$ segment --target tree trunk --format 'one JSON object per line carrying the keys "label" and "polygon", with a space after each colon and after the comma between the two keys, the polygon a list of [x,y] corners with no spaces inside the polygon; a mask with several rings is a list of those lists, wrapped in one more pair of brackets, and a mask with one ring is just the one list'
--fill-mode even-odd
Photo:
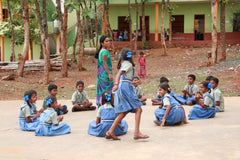
{"label": "tree trunk", "polygon": [[169,19],[169,43],[171,46],[172,40],[172,8],[171,8],[169,0],[166,2],[168,3],[168,7]]}
{"label": "tree trunk", "polygon": [[131,7],[130,0],[128,0],[128,5],[129,19],[129,37],[131,49],[133,49],[133,45],[132,40],[133,39],[132,34],[132,24],[131,11]]}
{"label": "tree trunk", "polygon": [[[73,50],[72,59],[75,60],[76,56],[76,47],[78,40],[78,36],[76,35],[73,46]],[[77,31],[78,33],[78,28]]]}
{"label": "tree trunk", "polygon": [[19,57],[18,71],[17,72],[18,76],[23,77],[23,73],[25,61],[29,50],[30,33],[30,28],[29,17],[29,13],[27,0],[22,0],[23,13],[24,27],[24,44],[22,53]]}
{"label": "tree trunk", "polygon": [[211,7],[212,23],[212,47],[211,51],[212,55],[212,60],[211,65],[213,65],[217,63],[217,30],[216,26],[217,28],[217,24],[216,20],[217,22],[216,9],[216,0],[212,0],[211,3]]}
{"label": "tree trunk", "polygon": [[12,60],[10,61],[15,61],[15,52],[14,47],[15,43],[14,32],[14,27],[12,19],[11,10],[10,3],[9,5],[9,0],[7,0],[8,10],[10,20],[11,28],[11,46],[12,54],[10,59]]}
{"label": "tree trunk", "polygon": [[98,26],[98,20],[97,16],[98,16],[97,12],[97,8],[96,1],[94,1],[94,6],[96,15],[95,13],[95,21],[96,35],[96,47],[98,47],[98,33],[99,35]]}
{"label": "tree trunk", "polygon": [[[77,66],[78,64],[78,71],[81,71],[82,69],[82,52],[81,52],[83,44],[82,45],[83,41],[84,38],[82,33],[84,32],[84,27],[82,27],[81,22],[81,20],[80,11],[76,11],[77,21],[77,35],[78,39],[77,43],[78,47],[77,53],[78,57]],[[79,2],[80,2],[80,0],[76,0]]]}
{"label": "tree trunk", "polygon": [[164,33],[164,25],[165,17],[164,19],[165,15],[165,0],[162,0],[162,7],[161,22],[161,36],[162,50],[162,55],[166,56],[167,55],[166,50],[165,38]]}
{"label": "tree trunk", "polygon": [[67,30],[68,14],[68,10],[66,6],[64,6],[64,12],[63,23],[61,31],[61,38],[62,54],[62,77],[66,77],[68,76],[67,63],[67,54],[68,50],[67,37]]}
{"label": "tree trunk", "polygon": [[[95,45],[94,37],[93,28],[94,27],[93,24],[93,19],[90,19],[90,28],[91,34],[90,35],[92,42],[93,47],[97,47]],[[90,9],[92,9],[92,3],[90,0]],[[95,13],[96,15],[96,12]]]}
{"label": "tree trunk", "polygon": [[135,0],[136,12],[136,36],[135,40],[134,51],[136,55],[137,52],[137,48],[138,34],[138,4],[137,0]]}
{"label": "tree trunk", "polygon": [[145,4],[144,0],[140,0],[142,1],[142,44],[144,48],[144,45],[146,41],[146,31],[145,16]]}
{"label": "tree trunk", "polygon": [[219,61],[223,61],[226,60],[226,45],[225,30],[225,7],[226,3],[222,0],[221,2],[220,0],[220,53],[221,57]]}
{"label": "tree trunk", "polygon": [[112,31],[109,20],[109,0],[107,0],[106,9],[105,8],[106,14],[107,26],[107,30],[108,34],[111,38],[112,39],[112,43],[111,43],[114,51],[114,39]]}
{"label": "tree trunk", "polygon": [[85,17],[84,20],[85,18],[85,22],[86,26],[85,24],[86,29],[85,27],[87,34],[88,42],[91,48],[92,46],[90,38],[90,35],[88,27],[89,25],[88,24],[88,20],[86,16]]}

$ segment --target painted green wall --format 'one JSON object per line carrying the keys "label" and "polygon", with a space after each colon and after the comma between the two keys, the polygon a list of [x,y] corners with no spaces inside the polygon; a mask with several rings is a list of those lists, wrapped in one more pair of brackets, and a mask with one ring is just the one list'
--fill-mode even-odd
{"label": "painted green wall", "polygon": [[[11,39],[9,38],[4,38],[4,61],[10,61],[11,51]],[[40,45],[38,45],[33,42],[33,59],[39,59],[40,55]],[[23,45],[18,45],[20,46],[15,46],[15,55],[17,61],[18,58],[18,54],[21,54],[23,49]]]}
{"label": "painted green wall", "polygon": [[[186,4],[188,3],[180,4],[178,3],[176,8],[173,13],[173,15],[184,15],[184,33],[194,33],[194,15],[198,14],[205,15],[205,33],[210,33],[211,31],[211,7],[210,3],[196,3]],[[128,16],[128,6],[126,5],[114,5],[110,7],[109,13],[110,17],[110,21],[112,29],[118,29],[118,16]],[[155,5],[153,4],[151,5],[146,5],[145,8],[145,15],[150,17],[150,33],[155,33]],[[226,32],[232,32],[233,27],[232,26],[232,21],[233,11],[231,5],[232,4],[230,4],[226,6]],[[132,5],[131,9],[133,26],[132,29],[134,31],[136,27],[135,28],[136,22],[136,9],[135,5]],[[165,13],[165,28],[169,28],[169,16],[166,8]],[[220,31],[220,8],[218,8],[218,11],[217,30]],[[161,4],[159,4],[159,31],[160,33],[161,23]],[[139,5],[139,16],[141,16],[141,5]],[[139,24],[140,26],[140,21]]]}

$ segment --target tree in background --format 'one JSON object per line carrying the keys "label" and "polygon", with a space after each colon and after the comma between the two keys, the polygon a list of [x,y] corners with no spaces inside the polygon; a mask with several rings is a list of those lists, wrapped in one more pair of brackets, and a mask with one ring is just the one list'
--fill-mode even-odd
{"label": "tree in background", "polygon": [[148,0],[141,0],[142,6],[142,20],[141,18],[142,24],[142,45],[143,47],[146,42],[146,31],[145,16],[145,2]]}
{"label": "tree in background", "polygon": [[135,39],[134,52],[137,53],[137,48],[138,34],[138,4],[137,0],[135,0],[136,14],[136,34]]}
{"label": "tree in background", "polygon": [[129,37],[131,49],[133,48],[132,39],[133,39],[132,34],[132,22],[131,9],[131,5],[130,0],[128,0],[128,9],[129,17],[128,15],[129,29]]}
{"label": "tree in background", "polygon": [[165,22],[165,0],[162,0],[162,7],[161,22],[161,36],[162,50],[162,55],[166,56],[167,54],[166,50],[165,35],[164,20]]}
{"label": "tree in background", "polygon": [[209,64],[212,65],[216,64],[217,62],[217,13],[216,11],[217,7],[216,9],[217,5],[217,0],[212,0],[211,3],[211,7],[212,23],[212,42],[211,57],[209,59]]}

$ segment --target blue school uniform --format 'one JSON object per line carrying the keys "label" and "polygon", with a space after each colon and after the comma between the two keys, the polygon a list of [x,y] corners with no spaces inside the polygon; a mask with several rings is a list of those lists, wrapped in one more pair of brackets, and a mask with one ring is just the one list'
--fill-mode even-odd
{"label": "blue school uniform", "polygon": [[59,125],[55,126],[55,124],[58,124],[57,118],[57,114],[54,108],[49,107],[41,114],[40,118],[40,122],[38,126],[35,131],[35,135],[38,136],[54,136],[66,134],[70,133],[70,129],[71,130],[69,125],[65,123],[60,123]]}
{"label": "blue school uniform", "polygon": [[167,106],[170,105],[171,107],[171,109],[166,118],[166,120],[165,122],[169,125],[173,125],[182,122],[184,120],[185,116],[183,108],[182,108],[180,103],[177,101],[171,96],[167,93],[163,96],[162,103],[163,103],[163,107],[161,108],[157,108],[155,111],[155,116],[158,121],[161,121],[163,118],[165,114]]}
{"label": "blue school uniform", "polygon": [[125,73],[121,75],[119,84],[118,89],[115,94],[114,101],[114,105],[115,113],[130,112],[134,112],[134,110],[142,106],[142,104],[136,94],[133,87],[132,83],[134,72],[134,70],[132,64],[128,61],[124,61],[122,64],[120,71],[125,71]]}
{"label": "blue school uniform", "polygon": [[213,118],[215,115],[215,107],[216,107],[214,98],[213,97],[213,96],[208,93],[205,93],[203,99],[203,104],[209,107],[206,108],[206,109],[197,104],[193,106],[194,107],[190,110],[189,119],[189,120],[198,119],[202,119]]}
{"label": "blue school uniform", "polygon": [[22,105],[20,109],[19,116],[19,122],[20,128],[24,131],[35,131],[35,130],[37,127],[39,123],[39,117],[35,119],[31,122],[27,123],[26,120],[26,118],[31,116],[31,117],[35,116],[34,113],[35,111],[36,113],[36,106],[34,104],[30,104],[32,105],[31,109],[30,106],[26,103]]}
{"label": "blue school uniform", "polygon": [[[101,118],[101,122],[98,124],[97,125],[95,120],[90,122],[88,130],[88,133],[91,135],[100,137],[104,137],[106,136],[106,132],[109,130],[112,125],[114,121],[117,116],[114,109],[110,103],[106,103],[98,109],[99,114],[100,115],[96,116]],[[128,128],[128,124],[127,124],[126,120],[123,119],[118,125],[114,131],[114,133],[116,136],[120,136],[121,135],[126,134]]]}

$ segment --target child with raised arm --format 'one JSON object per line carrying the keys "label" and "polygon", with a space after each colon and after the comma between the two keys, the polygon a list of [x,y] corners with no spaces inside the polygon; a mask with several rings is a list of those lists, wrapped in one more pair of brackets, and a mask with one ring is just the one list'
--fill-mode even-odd
{"label": "child with raised arm", "polygon": [[141,101],[143,105],[146,105],[146,102],[147,98],[143,98],[143,94],[142,89],[139,85],[141,84],[141,79],[140,81],[139,77],[134,77],[133,79],[133,83],[132,83],[134,87],[134,90],[140,101]]}
{"label": "child with raised arm", "polygon": [[37,92],[34,90],[29,90],[24,93],[24,99],[25,103],[21,106],[19,114],[19,122],[20,128],[24,131],[35,131],[35,130],[39,123],[39,117],[42,111],[37,112],[35,104],[37,100]]}
{"label": "child with raised arm", "polygon": [[[109,130],[118,114],[115,113],[113,102],[114,104],[114,98],[113,93],[112,95],[110,91],[105,91],[102,95],[102,101],[103,105],[99,107],[97,113],[97,117],[96,121],[91,121],[89,125],[88,132],[91,135],[100,137],[104,137],[106,136],[106,132]],[[119,136],[127,133],[128,126],[127,122],[123,119],[118,125],[114,131],[115,136]]]}
{"label": "child with raised arm", "polygon": [[216,106],[216,112],[223,112],[224,110],[224,100],[222,92],[219,90],[218,85],[219,81],[218,78],[214,77],[212,78],[211,78],[210,82],[212,85],[213,96],[215,100]]}
{"label": "child with raised arm", "polygon": [[176,94],[174,95],[176,99],[177,99],[182,103],[180,104],[185,104],[189,105],[196,104],[195,100],[194,99],[195,93],[199,90],[198,86],[194,84],[195,80],[196,80],[196,76],[192,74],[191,74],[189,75],[188,76],[188,83],[184,88],[182,91],[183,95],[184,96],[176,95]]}
{"label": "child with raised arm", "polygon": [[92,102],[89,102],[89,99],[87,94],[85,90],[84,89],[84,82],[82,81],[78,81],[76,84],[76,88],[77,90],[73,93],[72,98],[72,103],[73,105],[72,112],[81,111],[94,110],[97,108],[94,106],[92,106]]}
{"label": "child with raised arm", "polygon": [[[120,140],[114,133],[114,130],[126,115],[126,114],[130,112],[134,112],[135,114],[135,124],[134,139],[145,139],[150,137],[141,133],[139,128],[140,124],[142,110],[141,106],[142,104],[134,91],[133,84],[132,86],[132,82],[134,75],[134,69],[133,67],[135,66],[132,59],[132,51],[129,49],[124,48],[121,55],[121,59],[119,59],[118,66],[119,72],[117,73],[113,89],[113,92],[117,92],[115,94],[114,105],[115,113],[119,115],[117,117],[114,121],[110,129],[107,131],[106,136],[107,139]],[[122,66],[121,64],[121,60],[123,60]]]}
{"label": "child with raised arm", "polygon": [[[50,96],[51,95],[56,97],[58,90],[58,89],[57,85],[53,84],[50,84],[48,87],[48,89],[49,95],[46,97],[44,99],[42,108],[44,109],[48,108],[46,106],[46,98]],[[56,111],[58,115],[62,115],[67,113],[68,112],[67,107],[68,106],[59,104],[57,108],[55,108],[55,112]]]}
{"label": "child with raised arm", "polygon": [[71,130],[69,125],[65,123],[60,123],[63,119],[63,115],[57,116],[57,112],[54,110],[59,107],[58,106],[56,97],[50,95],[50,96],[46,98],[46,102],[47,108],[41,115],[40,118],[40,122],[38,126],[35,131],[35,135],[38,136],[56,136],[70,133],[70,129]]}
{"label": "child with raised arm", "polygon": [[157,108],[155,111],[156,120],[153,122],[162,127],[167,124],[168,125],[172,125],[182,123],[180,122],[186,123],[188,123],[187,122],[184,109],[179,102],[176,101],[170,94],[171,90],[168,84],[166,83],[161,83],[159,87],[159,92],[162,97],[162,106],[161,108]]}
{"label": "child with raised arm", "polygon": [[198,119],[202,119],[213,118],[215,115],[215,102],[214,98],[211,94],[211,92],[212,84],[205,81],[204,81],[200,83],[200,91],[202,92],[197,92],[195,96],[195,101],[196,99],[197,104],[193,106],[194,107],[190,110],[189,119],[189,120]]}

